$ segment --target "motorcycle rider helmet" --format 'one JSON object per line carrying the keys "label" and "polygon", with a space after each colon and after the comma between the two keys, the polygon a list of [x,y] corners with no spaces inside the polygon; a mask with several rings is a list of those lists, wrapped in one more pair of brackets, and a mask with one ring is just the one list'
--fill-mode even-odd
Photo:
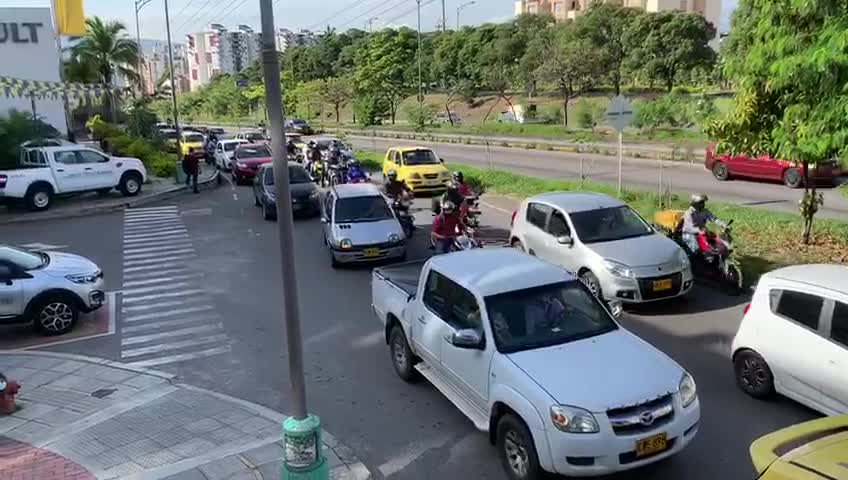
{"label": "motorcycle rider helmet", "polygon": [[460,171],[454,171],[452,175],[455,182],[463,183],[464,181],[464,176],[462,172]]}
{"label": "motorcycle rider helmet", "polygon": [[393,182],[397,180],[397,172],[393,169],[389,169],[386,175],[386,176],[389,181]]}
{"label": "motorcycle rider helmet", "polygon": [[456,206],[453,202],[449,201],[445,201],[442,205],[442,211],[443,213],[448,215],[453,214],[456,208]]}
{"label": "motorcycle rider helmet", "polygon": [[690,196],[690,200],[689,202],[691,206],[698,208],[703,208],[708,200],[708,196],[706,194],[698,193]]}

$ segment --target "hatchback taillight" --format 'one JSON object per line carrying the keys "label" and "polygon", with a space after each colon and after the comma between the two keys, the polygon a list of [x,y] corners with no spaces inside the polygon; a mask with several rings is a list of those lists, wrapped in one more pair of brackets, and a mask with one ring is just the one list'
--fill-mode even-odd
{"label": "hatchback taillight", "polygon": [[749,302],[748,305],[747,303],[743,309],[743,316],[747,314],[751,307],[751,305]]}
{"label": "hatchback taillight", "polygon": [[517,210],[514,210],[511,217],[511,226],[514,226],[514,222],[517,214]]}
{"label": "hatchback taillight", "polygon": [[7,182],[7,175],[0,175],[0,188],[4,188],[6,186]]}

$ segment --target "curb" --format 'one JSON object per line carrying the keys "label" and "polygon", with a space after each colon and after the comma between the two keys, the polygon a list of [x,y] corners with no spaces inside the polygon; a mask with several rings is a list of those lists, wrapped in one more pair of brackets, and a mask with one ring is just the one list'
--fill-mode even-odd
{"label": "curb", "polygon": [[[165,190],[144,196],[136,197],[114,204],[99,206],[85,206],[69,211],[49,211],[39,215],[20,214],[14,215],[10,218],[0,218],[0,225],[26,223],[64,218],[74,218],[117,211],[137,207],[151,203],[168,199],[190,192],[189,187],[182,185],[178,185]],[[210,178],[198,182],[198,188],[204,190],[214,188],[220,185],[220,171],[216,171]]]}
{"label": "curb", "polygon": [[119,362],[102,358],[74,354],[43,351],[38,351],[13,349],[11,350],[0,350],[0,356],[5,355],[23,355],[38,356],[75,361],[110,367],[135,373],[147,375],[155,377],[171,382],[176,376],[172,374],[156,370],[140,367],[132,366]]}

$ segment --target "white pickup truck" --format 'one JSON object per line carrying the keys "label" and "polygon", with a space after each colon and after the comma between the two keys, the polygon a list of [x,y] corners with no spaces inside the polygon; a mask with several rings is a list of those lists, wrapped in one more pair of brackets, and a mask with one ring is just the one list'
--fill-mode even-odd
{"label": "white pickup truck", "polygon": [[374,269],[372,281],[373,310],[385,327],[385,336],[397,375],[409,382],[422,375],[455,404],[495,444],[507,474],[514,480],[539,479],[544,471],[571,476],[597,476],[642,466],[679,453],[695,436],[699,427],[700,408],[693,377],[673,360],[619,325],[610,313],[572,273],[512,249],[477,249],[433,257],[425,262],[412,262]]}
{"label": "white pickup truck", "polygon": [[0,171],[0,202],[23,201],[29,209],[39,211],[50,207],[55,196],[90,191],[95,191],[104,194],[116,187],[125,196],[135,196],[140,192],[147,175],[145,167],[140,160],[134,158],[112,157],[92,148],[74,144],[22,149],[18,169]]}

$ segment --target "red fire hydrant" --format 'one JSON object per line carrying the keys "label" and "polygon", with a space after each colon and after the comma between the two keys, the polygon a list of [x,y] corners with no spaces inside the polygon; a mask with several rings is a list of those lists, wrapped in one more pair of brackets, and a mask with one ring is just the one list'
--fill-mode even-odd
{"label": "red fire hydrant", "polygon": [[0,414],[7,415],[14,413],[16,410],[15,396],[18,392],[20,388],[20,384],[13,380],[9,380],[0,372]]}

